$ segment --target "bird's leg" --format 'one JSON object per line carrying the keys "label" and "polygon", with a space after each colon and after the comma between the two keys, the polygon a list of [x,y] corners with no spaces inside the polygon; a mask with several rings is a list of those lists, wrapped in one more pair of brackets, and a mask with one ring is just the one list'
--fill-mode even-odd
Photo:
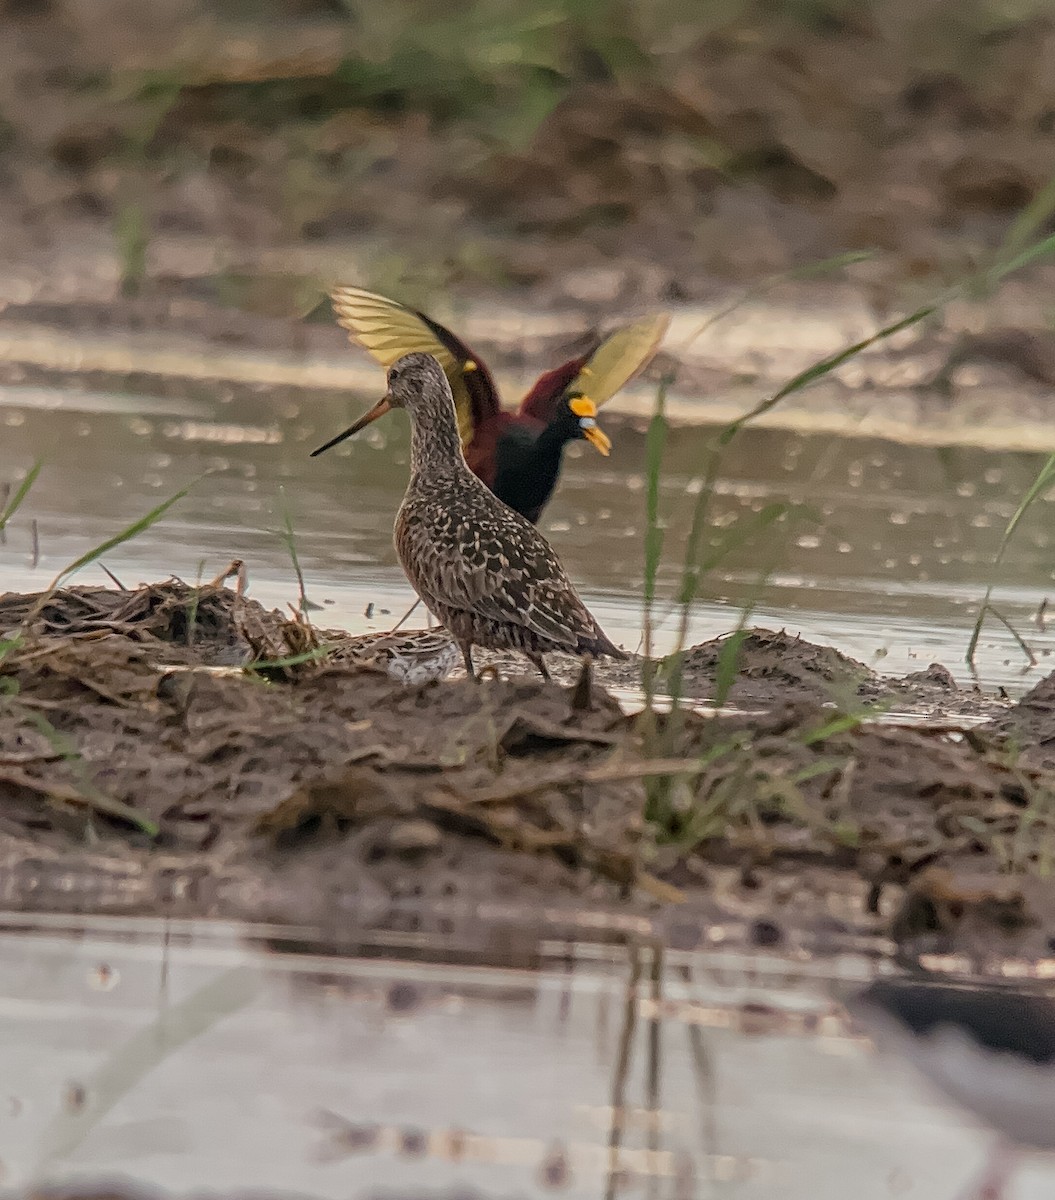
{"label": "bird's leg", "polygon": [[1007,1184],[1016,1162],[1016,1156],[1013,1146],[1002,1140],[997,1142],[990,1153],[981,1177],[973,1181],[962,1197],[962,1200],[1003,1200]]}
{"label": "bird's leg", "polygon": [[529,653],[527,656],[532,662],[542,675],[544,681],[549,682],[551,677],[542,654],[538,653]]}
{"label": "bird's leg", "polygon": [[467,675],[471,680],[477,681],[478,678],[475,671],[472,660],[472,641],[464,641],[459,643],[462,653]]}
{"label": "bird's leg", "polygon": [[[411,607],[397,623],[390,632],[394,633],[400,629],[400,628],[412,614],[421,602],[419,597]],[[429,627],[431,627],[431,620],[429,623]]]}

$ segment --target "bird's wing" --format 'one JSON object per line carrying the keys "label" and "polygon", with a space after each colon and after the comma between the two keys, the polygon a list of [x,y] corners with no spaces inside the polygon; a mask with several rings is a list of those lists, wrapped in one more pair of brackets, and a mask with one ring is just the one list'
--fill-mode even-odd
{"label": "bird's wing", "polygon": [[655,355],[670,324],[670,313],[661,313],[622,327],[604,339],[587,361],[568,389],[571,392],[581,392],[599,406],[611,398],[648,364]]}
{"label": "bird's wing", "polygon": [[496,388],[488,369],[456,335],[424,314],[380,295],[355,287],[337,286],[329,294],[338,323],[386,369],[405,354],[425,351],[438,359],[449,381],[457,412],[459,432],[463,446],[468,446],[477,425],[500,409]]}
{"label": "bird's wing", "polygon": [[[462,510],[456,517],[443,502],[424,501],[434,507],[430,514],[406,512],[411,524],[420,518],[430,532],[428,540],[415,547],[414,580],[420,591],[447,606],[472,612],[486,619],[522,627],[574,650],[580,638],[594,635],[597,625],[568,579],[553,549],[527,520],[503,507],[501,533],[492,537],[488,513]],[[487,494],[487,509],[493,509],[493,497]]]}

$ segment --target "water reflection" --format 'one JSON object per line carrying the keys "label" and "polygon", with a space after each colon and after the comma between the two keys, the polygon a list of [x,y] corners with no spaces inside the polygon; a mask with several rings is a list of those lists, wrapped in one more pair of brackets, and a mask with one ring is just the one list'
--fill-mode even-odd
{"label": "water reflection", "polygon": [[[160,526],[108,556],[107,565],[129,584],[173,572],[191,580],[235,556],[247,560],[254,594],[270,602],[283,602],[292,592],[288,554],[277,536],[279,488],[285,488],[296,527],[298,553],[313,599],[331,601],[333,620],[355,630],[386,627],[363,619],[368,604],[402,614],[409,594],[391,549],[391,524],[408,468],[408,431],[397,418],[317,461],[307,455],[320,439],[361,411],[365,396],[143,376],[108,391],[98,380],[65,381],[60,389],[32,379],[0,391],[0,481],[14,481],[37,456],[47,464],[20,519],[12,523],[1,551],[5,587],[40,587],[64,565],[195,478],[195,486]],[[906,448],[874,440],[810,437],[772,430],[749,430],[729,448],[709,511],[706,551],[721,558],[704,580],[693,637],[728,631],[745,603],[758,606],[757,618],[829,640],[865,661],[885,651],[889,670],[910,670],[936,657],[957,669],[976,602],[1004,526],[1041,463],[1041,456],[960,448]],[[602,619],[629,647],[638,644],[642,566],[644,423],[609,421],[616,445],[609,461],[573,446],[558,495],[544,518],[544,527]],[[659,586],[668,596],[675,587],[709,430],[681,426],[670,434],[661,498],[667,542]],[[1051,534],[1046,501],[1022,523],[1005,559],[997,601],[1024,628],[1051,586]],[[1015,686],[1020,659],[1009,634],[995,627],[981,647],[986,680]],[[773,503],[793,504],[794,510],[772,525],[760,515]],[[32,571],[31,517],[37,520],[40,565]],[[1048,639],[1032,630],[1042,652]]]}
{"label": "water reflection", "polygon": [[[730,1191],[741,1197],[843,1198],[850,1171],[858,1195],[879,1200],[896,1174],[908,1196],[949,1194],[984,1150],[978,1132],[924,1094],[907,1065],[878,1058],[848,1024],[836,996],[865,975],[863,960],[796,963],[773,955],[661,950],[648,942],[598,944],[540,937],[531,966],[503,957],[499,938],[471,964],[434,939],[361,934],[361,944],[328,945],[307,931],[245,930],[214,924],[8,916],[0,935],[0,965],[6,982],[0,1017],[8,1103],[0,1119],[0,1152],[7,1186],[119,1177],[180,1192],[265,1190],[335,1198],[473,1193],[482,1197],[557,1193],[590,1200],[653,1196],[677,1200]],[[1048,1195],[1055,1173],[1035,1163],[1021,1195]]]}

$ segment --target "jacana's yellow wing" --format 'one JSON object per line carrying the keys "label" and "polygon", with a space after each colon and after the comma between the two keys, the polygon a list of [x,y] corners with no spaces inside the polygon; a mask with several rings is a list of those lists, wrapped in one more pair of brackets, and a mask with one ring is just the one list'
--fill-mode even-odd
{"label": "jacana's yellow wing", "polygon": [[568,392],[581,392],[599,406],[612,397],[652,360],[665,336],[671,320],[670,314],[662,313],[622,327],[607,337],[590,357],[569,388]]}
{"label": "jacana's yellow wing", "polygon": [[329,294],[338,323],[385,368],[406,354],[423,351],[436,357],[448,378],[455,401],[460,438],[464,447],[471,441],[475,426],[491,413],[498,411],[498,398],[489,371],[457,336],[424,314],[385,297],[356,287],[337,286]]}

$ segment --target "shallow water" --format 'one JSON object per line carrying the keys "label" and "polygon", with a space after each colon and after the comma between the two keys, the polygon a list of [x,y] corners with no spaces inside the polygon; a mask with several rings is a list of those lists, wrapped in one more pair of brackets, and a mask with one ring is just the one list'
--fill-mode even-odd
{"label": "shallow water", "polygon": [[[105,564],[128,585],[174,573],[185,579],[212,578],[232,557],[246,560],[253,596],[276,606],[296,596],[288,551],[279,536],[284,488],[309,598],[325,607],[318,620],[355,631],[389,628],[414,599],[395,560],[389,533],[406,475],[408,440],[404,416],[394,415],[320,460],[308,451],[361,412],[373,396],[145,376],[80,384],[61,377],[0,388],[0,482],[15,482],[37,456],[47,465],[0,549],[3,589],[40,589],[62,567],[190,482],[193,489],[155,528],[105,555]],[[734,628],[744,604],[755,604],[751,623],[785,628],[836,647],[892,675],[919,669],[938,659],[965,680],[964,648],[1000,533],[1042,462],[1042,456],[959,447],[909,447],[873,440],[749,430],[727,451],[711,516],[711,539],[740,538],[736,522],[751,523],[767,504],[787,502],[800,507],[786,519],[740,545],[705,579],[689,625],[690,640],[700,640]],[[611,418],[605,422],[616,444],[607,461],[583,445],[570,450],[561,488],[544,518],[544,529],[610,634],[631,649],[640,645],[644,492],[644,423]],[[1052,523],[1046,501],[1022,523],[1002,566],[996,602],[1037,651],[1041,668],[1024,674],[1025,660],[1008,632],[993,622],[983,638],[978,661],[983,684],[1019,692],[1038,676],[1055,641],[1031,620],[1051,587]],[[670,431],[662,483],[668,545],[660,580],[661,594],[672,595],[709,429],[682,425]],[[672,645],[676,620],[660,624],[659,649]],[[37,524],[38,563],[33,567],[32,519]],[[105,578],[94,566],[81,574],[84,582]]]}
{"label": "shallow water", "polygon": [[[989,1137],[934,1100],[904,1061],[879,1056],[847,1023],[837,998],[858,985],[866,964],[851,958],[812,965],[715,951],[654,957],[650,948],[497,937],[474,946],[444,946],[406,934],[336,949],[308,931],[242,930],[224,924],[5,916],[0,919],[0,1029],[5,1085],[0,1141],[5,1187],[64,1179],[126,1178],[184,1193],[209,1189],[286,1190],[321,1197],[493,1196],[644,1197],[684,1200],[716,1195],[841,1200],[850,1192],[863,1198],[952,1196],[982,1161]],[[1015,1196],[1050,1195],[1053,1168],[1038,1161],[1023,1166]]]}
{"label": "shallow water", "polygon": [[[0,1177],[6,1188],[43,1180],[122,1177],[175,1190],[277,1188],[319,1197],[526,1196],[689,1198],[953,1196],[981,1164],[989,1137],[934,1100],[906,1063],[879,1058],[847,1028],[835,996],[866,972],[859,960],[794,965],[776,957],[668,952],[657,967],[648,948],[528,940],[494,929],[473,948],[405,934],[335,948],[313,932],[9,915],[0,919],[0,1050],[7,1099],[0,1098]],[[398,416],[321,461],[307,452],[359,413],[371,397],[143,377],[121,388],[112,379],[0,388],[0,481],[14,482],[36,456],[47,466],[0,548],[0,588],[40,589],[67,563],[204,473],[162,523],[104,558],[127,585],[169,574],[209,579],[236,556],[247,562],[252,596],[277,605],[295,596],[293,572],[279,530],[284,487],[309,597],[324,608],[318,620],[354,630],[388,627],[412,600],[388,540],[406,469],[407,430]],[[707,579],[689,631],[693,641],[734,628],[740,604],[756,601],[755,623],[788,627],[896,674],[941,660],[959,673],[972,616],[1000,531],[1040,465],[1040,456],[750,431],[729,451],[713,515],[715,534],[777,500],[811,505],[818,516],[740,550]],[[609,419],[616,448],[607,462],[576,448],[544,526],[593,607],[616,639],[636,647],[640,625],[643,428]],[[1024,524],[1004,563],[1000,604],[1043,656],[1053,641],[1028,623],[1050,586],[1050,511],[1045,504]],[[671,593],[697,465],[710,431],[684,426],[671,432],[663,492],[672,541],[661,587]],[[1020,690],[1028,681],[1010,635],[997,627],[984,638],[979,661],[984,682]],[[1050,1196],[1054,1171],[1036,1160],[1016,1176],[1016,1197]]]}

